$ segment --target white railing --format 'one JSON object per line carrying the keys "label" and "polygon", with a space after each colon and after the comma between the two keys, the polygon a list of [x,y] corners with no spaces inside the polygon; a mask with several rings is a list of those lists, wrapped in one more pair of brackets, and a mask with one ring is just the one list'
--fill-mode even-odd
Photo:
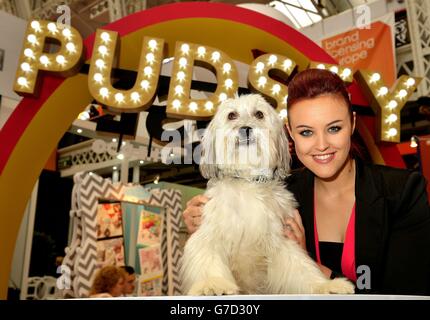
{"label": "white railing", "polygon": [[[112,147],[111,143],[98,139],[99,140],[92,139],[64,148],[58,150],[58,162],[61,163],[67,160],[69,161],[70,166],[60,170],[62,177],[71,176],[77,172],[86,171],[94,171],[121,165],[123,160],[117,158],[118,153],[110,147]],[[162,146],[152,143],[150,155],[148,157],[148,145],[144,144],[140,145],[136,143],[128,141],[128,149],[124,147],[120,151],[121,154],[123,149],[127,150],[124,153],[129,163],[138,162],[142,161],[145,163],[162,162]]]}
{"label": "white railing", "polygon": [[423,80],[418,88],[418,96],[427,96],[430,92],[430,15],[430,2],[427,0],[406,0],[408,21],[410,32],[412,53],[414,64],[414,75],[417,76],[423,77]]}

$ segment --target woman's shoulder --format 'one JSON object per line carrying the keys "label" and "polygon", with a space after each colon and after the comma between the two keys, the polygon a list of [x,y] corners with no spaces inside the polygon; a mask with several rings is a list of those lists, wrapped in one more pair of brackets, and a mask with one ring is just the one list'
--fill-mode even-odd
{"label": "woman's shoulder", "polygon": [[403,193],[405,190],[405,188],[413,188],[420,184],[425,184],[426,182],[422,174],[416,171],[408,169],[404,169],[374,164],[366,164],[365,167],[372,175],[373,179],[377,180],[378,184],[383,186],[385,195],[395,195]]}

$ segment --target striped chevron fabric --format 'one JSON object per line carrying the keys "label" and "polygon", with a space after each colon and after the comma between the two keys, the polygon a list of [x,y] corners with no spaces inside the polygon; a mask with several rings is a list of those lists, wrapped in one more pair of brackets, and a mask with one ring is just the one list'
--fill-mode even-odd
{"label": "striped chevron fabric", "polygon": [[[123,200],[127,186],[122,184],[113,184],[110,179],[106,179],[94,174],[77,173],[74,177],[75,184],[72,193],[72,207],[71,214],[73,226],[73,231],[71,243],[66,249],[66,253],[63,264],[70,268],[72,289],[63,291],[63,297],[87,297],[90,292],[92,282],[96,271],[97,253],[97,207],[99,199]],[[151,195],[148,204],[164,208],[165,217],[163,226],[162,251],[163,273],[163,285],[162,292],[166,295],[180,295],[179,264],[181,257],[181,251],[179,245],[179,229],[182,210],[181,203],[181,192],[173,189],[155,189],[150,191]]]}
{"label": "striped chevron fabric", "polygon": [[[182,207],[181,201],[183,196],[179,190],[169,189],[153,189],[151,192],[150,203],[164,208],[167,210],[166,215],[167,219],[165,219],[166,222],[163,227],[163,237],[167,237],[162,243],[162,255],[164,272],[171,275],[169,278],[163,277],[163,294],[170,295],[180,295],[181,293],[180,287],[179,268],[182,252],[180,248],[179,235],[179,230],[181,221]],[[167,283],[170,290],[166,291],[165,292]],[[166,245],[170,243],[170,247]],[[170,270],[166,268],[170,266]]]}

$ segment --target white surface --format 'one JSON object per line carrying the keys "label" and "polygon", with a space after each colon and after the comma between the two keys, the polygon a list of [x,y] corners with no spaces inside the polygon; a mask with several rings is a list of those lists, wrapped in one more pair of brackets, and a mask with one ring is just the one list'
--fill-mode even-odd
{"label": "white surface", "polygon": [[[354,28],[357,17],[356,8],[354,9],[347,10],[337,15],[327,18],[308,27],[302,28],[299,31],[318,44],[320,44],[322,39],[330,37],[350,30]],[[386,0],[377,0],[367,4],[371,14],[370,18],[372,22],[379,20],[380,17],[400,7],[387,6]]]}
{"label": "white surface", "polygon": [[0,28],[1,32],[0,41],[0,48],[5,51],[4,55],[3,69],[0,73],[0,95],[18,100],[19,96],[13,91],[13,86],[19,57],[23,43],[27,21],[21,19],[0,10]]}
{"label": "white surface", "polygon": [[[108,298],[115,300],[190,300],[430,300],[430,296],[419,296],[397,295],[359,295],[361,294],[353,295],[320,295],[314,294],[316,295],[242,295],[220,296],[163,296],[141,297],[126,297]],[[83,301],[88,299],[79,299]]]}

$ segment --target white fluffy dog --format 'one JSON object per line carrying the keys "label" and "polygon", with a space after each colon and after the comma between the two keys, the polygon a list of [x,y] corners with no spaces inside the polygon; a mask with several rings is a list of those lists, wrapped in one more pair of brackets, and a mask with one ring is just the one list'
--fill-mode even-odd
{"label": "white fluffy dog", "polygon": [[206,194],[210,199],[203,208],[202,224],[186,243],[181,270],[184,293],[191,295],[252,294],[323,293],[354,293],[354,286],[344,278],[329,279],[324,276],[315,263],[294,241],[286,238],[283,234],[283,221],[286,216],[292,217],[296,203],[292,194],[285,188],[283,181],[289,171],[290,156],[288,149],[288,142],[282,121],[274,109],[259,95],[249,95],[227,100],[221,104],[202,139],[202,155],[200,166],[203,176],[210,179]]}

